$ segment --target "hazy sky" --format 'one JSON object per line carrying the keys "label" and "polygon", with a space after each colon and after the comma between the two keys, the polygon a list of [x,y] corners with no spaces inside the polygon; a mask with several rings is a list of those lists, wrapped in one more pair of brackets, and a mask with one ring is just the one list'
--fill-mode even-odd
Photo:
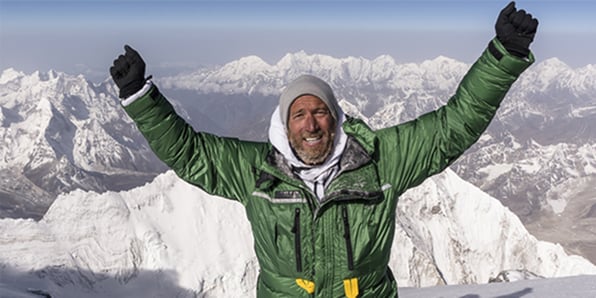
{"label": "hazy sky", "polygon": [[[0,70],[10,67],[27,72],[52,69],[70,73],[82,73],[95,80],[107,78],[107,70],[126,43],[138,49],[147,62],[149,72],[163,74],[210,65],[218,65],[249,55],[256,55],[273,64],[286,54],[303,50],[309,54],[325,54],[340,58],[350,56],[373,58],[387,53],[399,62],[418,62],[442,55],[469,63],[474,61],[494,35],[494,22],[500,11],[509,1],[482,0],[454,1],[439,0],[405,1],[283,1],[217,1],[65,0],[0,0]],[[579,1],[517,0],[517,7],[525,9],[537,17],[540,22],[538,34],[532,48],[539,60],[556,57],[574,67],[596,64],[596,0]]]}

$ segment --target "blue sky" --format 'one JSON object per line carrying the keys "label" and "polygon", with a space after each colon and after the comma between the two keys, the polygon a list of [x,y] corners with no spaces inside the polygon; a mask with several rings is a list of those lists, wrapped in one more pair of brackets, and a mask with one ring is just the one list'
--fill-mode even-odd
{"label": "blue sky", "polygon": [[[27,72],[52,69],[72,73],[83,73],[97,80],[107,76],[107,70],[126,42],[138,49],[148,63],[149,72],[166,74],[207,65],[218,65],[248,55],[256,55],[273,64],[285,54],[303,50],[310,54],[318,53],[337,57],[360,56],[371,59],[384,54],[390,55],[400,62],[417,62],[443,55],[466,62],[473,62],[494,35],[494,22],[499,12],[509,1],[482,0],[452,1],[441,0],[403,1],[282,1],[221,1],[61,0],[0,0],[0,70],[11,67]],[[526,9],[540,20],[539,32],[532,48],[539,60],[556,57],[574,67],[596,63],[596,1],[529,1],[516,1],[517,7]]]}

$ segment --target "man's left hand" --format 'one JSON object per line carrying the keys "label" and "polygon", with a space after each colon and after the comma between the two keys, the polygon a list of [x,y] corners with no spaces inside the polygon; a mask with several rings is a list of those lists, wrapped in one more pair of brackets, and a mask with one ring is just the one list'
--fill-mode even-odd
{"label": "man's left hand", "polygon": [[512,1],[501,11],[496,22],[495,27],[497,37],[508,51],[512,54],[523,58],[528,57],[530,51],[529,48],[531,42],[532,42],[537,31],[538,24],[538,20],[524,10],[517,10],[514,1]]}

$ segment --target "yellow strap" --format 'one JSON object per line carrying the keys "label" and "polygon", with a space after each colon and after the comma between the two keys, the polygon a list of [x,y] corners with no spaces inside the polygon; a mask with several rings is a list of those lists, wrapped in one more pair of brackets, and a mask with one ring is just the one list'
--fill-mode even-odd
{"label": "yellow strap", "polygon": [[299,278],[296,280],[297,285],[304,289],[308,294],[313,294],[315,291],[315,283],[312,281],[307,280]]}
{"label": "yellow strap", "polygon": [[344,279],[344,286],[345,294],[347,298],[355,298],[358,296],[359,292],[358,283],[358,279],[356,278],[352,278],[348,279]]}

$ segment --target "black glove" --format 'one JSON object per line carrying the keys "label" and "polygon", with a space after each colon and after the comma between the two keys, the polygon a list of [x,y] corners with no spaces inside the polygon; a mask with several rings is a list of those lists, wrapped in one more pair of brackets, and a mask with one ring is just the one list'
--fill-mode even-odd
{"label": "black glove", "polygon": [[115,83],[119,88],[119,96],[121,99],[125,99],[139,91],[144,85],[146,80],[144,79],[146,65],[139,53],[126,44],[124,47],[125,51],[125,55],[120,55],[113,63],[113,65],[110,69],[110,73]]}
{"label": "black glove", "polygon": [[538,20],[532,17],[532,15],[523,10],[516,10],[514,1],[512,1],[501,11],[495,25],[496,33],[497,37],[510,54],[524,58],[530,54],[529,46],[533,40],[537,30]]}

